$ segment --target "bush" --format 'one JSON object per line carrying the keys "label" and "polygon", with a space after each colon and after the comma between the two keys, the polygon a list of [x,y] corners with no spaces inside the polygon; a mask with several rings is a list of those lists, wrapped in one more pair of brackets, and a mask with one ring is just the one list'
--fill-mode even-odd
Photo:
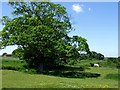
{"label": "bush", "polygon": [[110,67],[115,67],[120,68],[120,59],[118,58],[108,58],[107,61],[108,65],[112,66]]}
{"label": "bush", "polygon": [[111,58],[113,57],[109,58],[108,57],[107,62],[116,63],[117,63],[118,59],[116,58]]}

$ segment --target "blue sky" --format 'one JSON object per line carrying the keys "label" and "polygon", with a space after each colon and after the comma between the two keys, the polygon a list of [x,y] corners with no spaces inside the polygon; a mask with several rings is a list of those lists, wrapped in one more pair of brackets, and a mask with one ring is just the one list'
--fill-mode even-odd
{"label": "blue sky", "polygon": [[[118,3],[116,2],[55,2],[63,5],[66,9],[67,11],[73,26],[76,29],[69,33],[69,36],[78,35],[83,37],[86,38],[89,45],[91,51],[96,51],[96,52],[104,54],[107,57],[114,57],[118,56]],[[6,15],[12,18],[15,16],[11,15],[12,8],[9,6],[8,6],[6,2],[2,3],[2,16]],[[2,54],[4,52],[10,53],[17,47],[7,47],[6,49],[2,50],[0,50],[0,54]],[[0,30],[2,30],[2,26],[0,24]]]}

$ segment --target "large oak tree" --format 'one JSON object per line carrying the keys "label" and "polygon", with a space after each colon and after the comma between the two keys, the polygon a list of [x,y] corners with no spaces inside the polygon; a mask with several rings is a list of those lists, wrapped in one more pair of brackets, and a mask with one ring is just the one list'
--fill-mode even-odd
{"label": "large oak tree", "polygon": [[[5,25],[1,33],[1,39],[2,39],[1,43],[1,48],[3,48],[10,45],[17,45],[24,51],[23,58],[25,59],[29,66],[30,67],[38,69],[39,71],[43,71],[47,65],[58,65],[67,62],[68,58],[72,58],[79,57],[79,55],[78,51],[80,50],[84,50],[88,52],[89,52],[89,49],[88,44],[87,44],[85,39],[77,36],[75,36],[72,38],[67,35],[72,29],[72,27],[67,13],[65,8],[59,4],[55,4],[50,2],[9,2],[9,3],[14,9],[15,10],[11,13],[17,16],[14,17],[16,18],[11,19],[6,16],[3,16],[2,21],[1,19],[3,25]],[[76,47],[74,47],[75,42],[77,42],[78,46]]]}

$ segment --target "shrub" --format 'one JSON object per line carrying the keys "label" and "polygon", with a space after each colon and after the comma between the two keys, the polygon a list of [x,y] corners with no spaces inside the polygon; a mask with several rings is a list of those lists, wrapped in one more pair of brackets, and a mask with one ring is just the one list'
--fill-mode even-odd
{"label": "shrub", "polygon": [[118,59],[116,58],[111,58],[113,57],[109,58],[108,57],[107,62],[116,63],[117,63]]}

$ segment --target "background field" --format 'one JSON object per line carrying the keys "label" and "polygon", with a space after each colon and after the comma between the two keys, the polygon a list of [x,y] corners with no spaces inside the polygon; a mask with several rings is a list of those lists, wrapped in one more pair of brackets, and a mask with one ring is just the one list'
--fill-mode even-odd
{"label": "background field", "polygon": [[13,60],[9,58],[10,59],[6,58],[8,59],[3,58],[2,62],[2,66],[7,67],[5,66],[9,67],[12,66],[10,67],[20,68],[17,70],[11,70],[3,69],[5,70],[0,70],[0,73],[2,73],[2,87],[5,88],[118,88],[118,69],[116,67],[106,66],[105,68],[106,62],[107,61],[100,61],[100,62],[102,66],[98,68],[99,67],[90,67],[89,64],[91,62],[99,62],[96,60],[83,60],[79,63],[73,66],[76,66],[74,67],[82,66],[86,67],[85,71],[88,72],[97,73],[101,74],[101,76],[97,78],[69,78],[56,76],[48,75],[29,73],[23,71],[21,70],[25,68],[21,66],[25,65],[24,64],[24,61],[20,60]]}

